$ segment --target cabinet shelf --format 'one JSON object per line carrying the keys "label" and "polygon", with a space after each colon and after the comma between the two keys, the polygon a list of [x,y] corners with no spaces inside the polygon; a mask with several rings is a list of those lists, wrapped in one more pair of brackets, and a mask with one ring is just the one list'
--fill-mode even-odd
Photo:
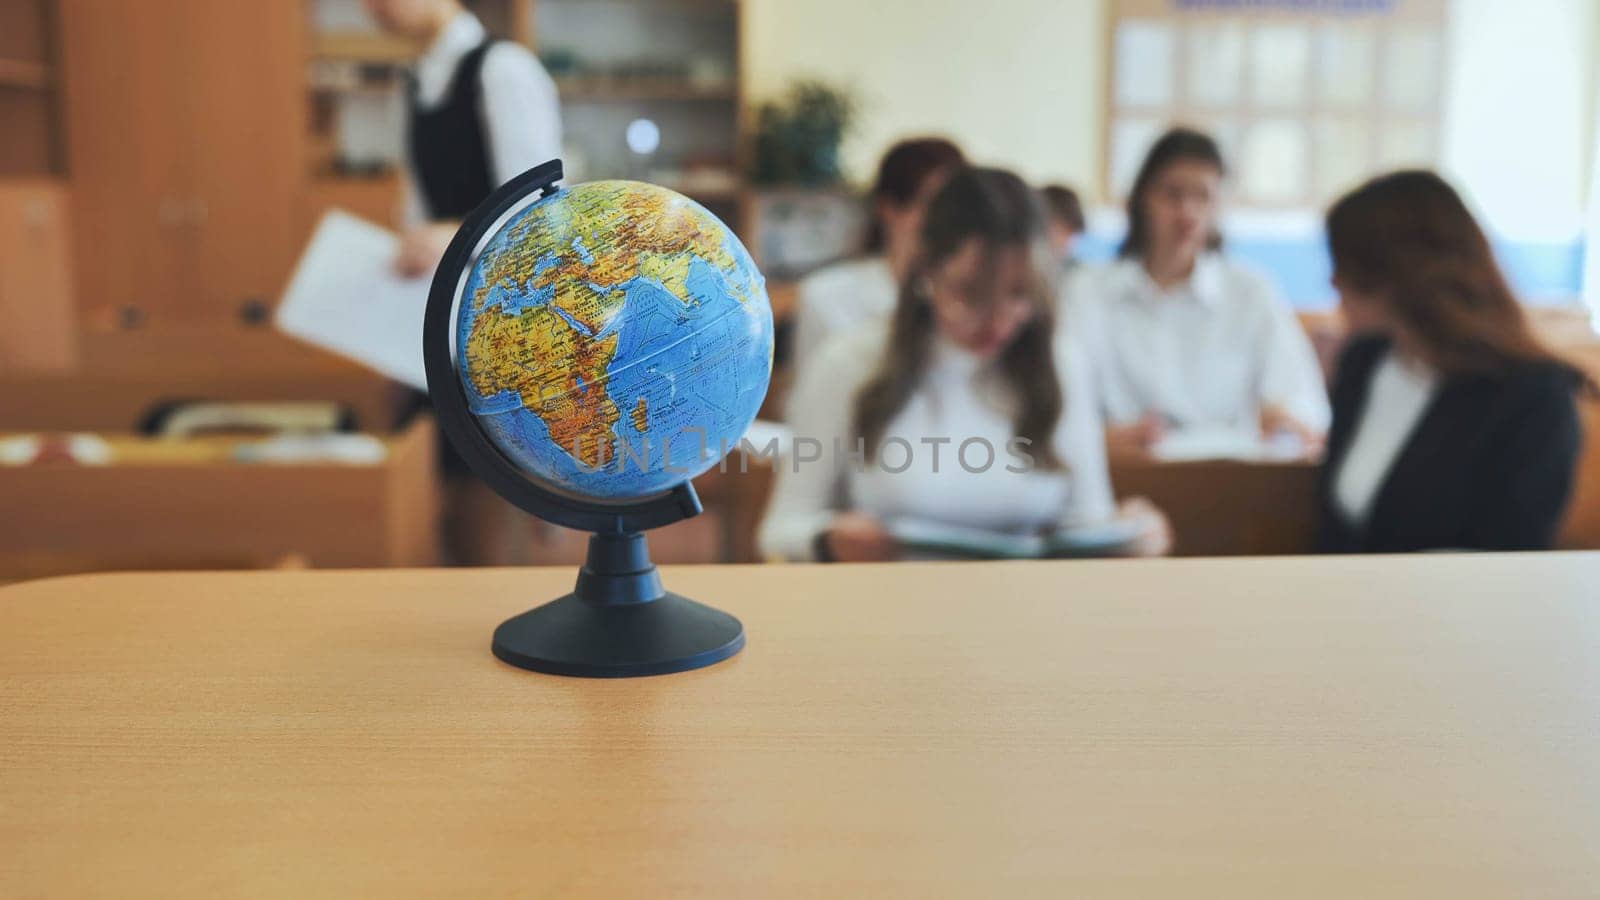
{"label": "cabinet shelf", "polygon": [[696,84],[685,79],[661,78],[629,78],[566,77],[555,80],[562,100],[609,102],[638,101],[731,101],[736,99],[737,93],[734,83],[716,84]]}
{"label": "cabinet shelf", "polygon": [[405,64],[415,59],[419,53],[419,48],[414,42],[384,34],[361,32],[329,32],[315,35],[312,42],[312,54],[318,58],[380,64]]}
{"label": "cabinet shelf", "polygon": [[398,84],[381,82],[350,84],[330,82],[317,82],[309,85],[309,89],[313,94],[322,95],[355,96],[372,96],[385,97],[393,95],[399,88]]}

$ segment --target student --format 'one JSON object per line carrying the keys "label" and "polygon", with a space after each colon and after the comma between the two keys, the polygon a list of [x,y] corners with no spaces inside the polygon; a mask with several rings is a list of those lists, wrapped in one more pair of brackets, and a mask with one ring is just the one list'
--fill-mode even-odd
{"label": "student", "polygon": [[1314,447],[1329,420],[1328,402],[1316,355],[1291,310],[1279,300],[1267,281],[1222,255],[1217,223],[1225,167],[1215,141],[1203,134],[1179,127],[1166,133],[1151,148],[1136,177],[1127,202],[1128,231],[1116,261],[1104,266],[1080,268],[1067,284],[1068,320],[1092,351],[1113,452],[1145,453],[1170,429],[1259,429],[1265,434],[1288,430]]}
{"label": "student", "polygon": [[1495,261],[1486,237],[1451,186],[1430,172],[1406,171],[1377,178],[1338,201],[1327,215],[1327,234],[1341,310],[1354,337],[1341,356],[1333,388],[1333,422],[1321,480],[1319,545],[1328,552],[1399,552],[1438,549],[1509,550],[1548,549],[1553,543],[1570,493],[1581,434],[1573,394],[1591,381],[1539,345]]}
{"label": "student", "polygon": [[561,128],[556,86],[531,52],[515,42],[490,40],[481,22],[456,0],[365,0],[369,13],[385,30],[411,38],[425,48],[410,74],[403,198],[404,230],[395,268],[405,276],[418,277],[431,273],[462,219],[497,187],[529,168],[560,156]]}
{"label": "student", "polygon": [[[884,521],[900,516],[1005,532],[1032,532],[1063,523],[1099,523],[1117,516],[1084,359],[1072,343],[1054,333],[1052,273],[1034,193],[1015,175],[990,168],[957,171],[930,202],[890,319],[835,335],[803,373],[790,403],[795,452],[783,465],[759,539],[765,554],[800,560],[875,561],[902,555]],[[1125,515],[1146,517],[1149,527],[1138,550],[1161,553],[1167,542],[1164,520],[1143,502],[1127,505]],[[819,453],[801,455],[802,442],[812,442]]]}
{"label": "student", "polygon": [[[513,42],[490,40],[481,22],[456,0],[366,0],[367,11],[385,30],[408,37],[425,49],[410,72],[402,203],[404,230],[395,262],[396,271],[408,277],[424,277],[433,271],[463,218],[501,184],[528,169],[560,156],[561,131],[556,86],[529,50]],[[446,561],[455,564],[522,564],[536,561],[542,545],[559,536],[559,530],[536,524],[471,475],[464,462],[441,436],[439,456],[443,477],[443,548]]]}
{"label": "student", "polygon": [[828,266],[803,278],[798,286],[793,357],[799,372],[831,334],[887,317],[894,308],[898,281],[905,273],[915,247],[924,207],[950,173],[965,163],[961,150],[943,138],[917,138],[898,142],[882,157],[870,198],[873,221],[868,242],[868,256]]}
{"label": "student", "polygon": [[1071,188],[1056,183],[1040,188],[1040,196],[1047,213],[1047,227],[1048,243],[1059,261],[1063,272],[1069,272],[1077,266],[1076,243],[1086,229],[1086,222],[1078,194]]}

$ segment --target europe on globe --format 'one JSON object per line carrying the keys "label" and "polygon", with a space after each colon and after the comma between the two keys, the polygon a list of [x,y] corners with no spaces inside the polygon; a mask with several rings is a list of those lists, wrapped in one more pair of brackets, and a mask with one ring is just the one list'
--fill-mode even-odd
{"label": "europe on globe", "polygon": [[763,279],[739,239],[716,217],[688,198],[656,185],[625,181],[598,181],[563,188],[514,213],[489,240],[467,275],[456,318],[456,366],[472,413],[499,451],[530,476],[560,490],[602,500],[623,501],[664,491],[713,466],[747,431],[765,395],[772,365],[773,323]]}

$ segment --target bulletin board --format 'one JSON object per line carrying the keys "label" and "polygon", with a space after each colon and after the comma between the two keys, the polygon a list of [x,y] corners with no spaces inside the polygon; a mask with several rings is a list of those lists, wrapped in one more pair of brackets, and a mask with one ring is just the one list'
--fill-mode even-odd
{"label": "bulletin board", "polygon": [[1447,0],[1113,0],[1108,21],[1107,121],[1103,134],[1102,195],[1122,200],[1151,142],[1174,123],[1198,128],[1216,137],[1234,173],[1233,188],[1240,205],[1269,208],[1320,206],[1374,172],[1410,166],[1435,166],[1438,161],[1446,68]]}

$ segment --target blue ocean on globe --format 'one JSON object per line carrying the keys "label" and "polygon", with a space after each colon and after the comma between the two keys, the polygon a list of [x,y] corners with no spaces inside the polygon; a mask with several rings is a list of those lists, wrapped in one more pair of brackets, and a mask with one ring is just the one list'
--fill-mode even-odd
{"label": "blue ocean on globe", "polygon": [[721,221],[697,203],[663,187],[628,181],[599,181],[562,189],[517,212],[490,238],[468,275],[457,310],[456,363],[472,412],[497,448],[524,473],[549,487],[595,500],[622,501],[662,492],[710,468],[745,435],[765,397],[772,366],[773,322],[763,279],[742,243]]}

